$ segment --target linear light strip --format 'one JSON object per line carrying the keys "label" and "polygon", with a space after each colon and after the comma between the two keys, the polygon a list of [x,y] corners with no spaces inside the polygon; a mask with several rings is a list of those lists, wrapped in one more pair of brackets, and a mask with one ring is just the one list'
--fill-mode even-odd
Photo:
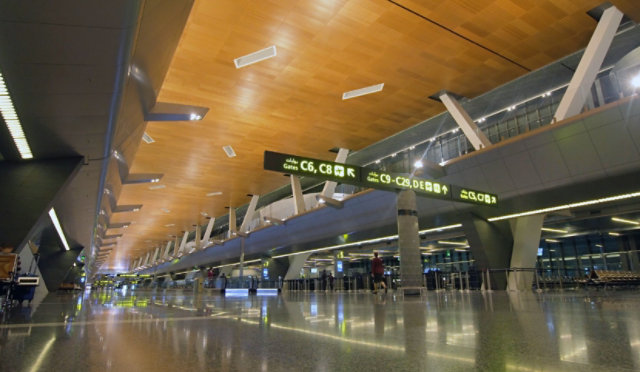
{"label": "linear light strip", "polygon": [[7,88],[1,70],[0,73],[0,113],[2,116],[22,159],[32,159],[33,157],[29,144],[23,131],[22,126]]}
{"label": "linear light strip", "polygon": [[49,215],[60,238],[64,246],[65,250],[69,251],[70,249],[63,231],[54,208],[50,208]]}
{"label": "linear light strip", "polygon": [[564,233],[568,233],[568,231],[566,230],[556,229],[550,228],[546,228],[544,227],[540,230],[548,232]]}
{"label": "linear light strip", "polygon": [[618,200],[622,200],[636,197],[640,197],[640,192],[636,192],[632,193],[624,194],[614,196],[596,199],[588,200],[586,201],[568,204],[529,211],[496,217],[489,218],[488,221],[492,222],[497,221],[514,218],[538,214],[573,208],[609,202]]}
{"label": "linear light strip", "polygon": [[635,225],[640,225],[640,222],[632,220],[625,219],[616,217],[611,217],[612,221],[624,223]]}

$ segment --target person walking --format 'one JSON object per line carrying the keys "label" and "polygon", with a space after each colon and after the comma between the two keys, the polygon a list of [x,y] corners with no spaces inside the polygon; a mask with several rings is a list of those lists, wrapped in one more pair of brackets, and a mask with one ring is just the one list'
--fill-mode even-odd
{"label": "person walking", "polygon": [[384,282],[384,268],[382,260],[378,256],[378,252],[374,252],[374,257],[372,260],[372,274],[374,281],[374,289],[373,294],[377,293],[377,291],[380,285],[385,288],[385,293],[387,292],[387,288]]}

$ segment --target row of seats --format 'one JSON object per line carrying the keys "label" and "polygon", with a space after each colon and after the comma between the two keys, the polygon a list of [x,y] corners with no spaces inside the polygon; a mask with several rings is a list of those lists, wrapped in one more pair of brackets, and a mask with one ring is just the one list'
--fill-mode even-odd
{"label": "row of seats", "polygon": [[593,283],[598,284],[619,284],[623,285],[628,284],[640,284],[640,273],[638,273],[627,271],[593,270],[590,275],[589,278]]}

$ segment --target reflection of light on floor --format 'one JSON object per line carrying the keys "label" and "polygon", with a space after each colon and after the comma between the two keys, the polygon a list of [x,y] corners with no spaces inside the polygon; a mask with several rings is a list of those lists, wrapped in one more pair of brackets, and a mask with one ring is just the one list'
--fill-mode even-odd
{"label": "reflection of light on floor", "polygon": [[[399,351],[404,352],[406,348],[396,346],[386,345],[378,343],[357,340],[340,336],[337,336],[320,332],[312,331],[304,329],[285,326],[280,325],[271,323],[268,327],[272,328],[307,334],[315,336],[339,341],[363,346],[379,348],[395,351]],[[240,321],[249,324],[256,325],[260,325],[260,322],[244,319],[240,319]]]}
{"label": "reflection of light on floor", "polygon": [[45,345],[38,356],[38,357],[32,366],[30,370],[30,372],[34,372],[40,370],[40,367],[44,359],[44,358],[48,351],[50,349],[56,338],[55,337],[55,336],[49,340]]}
{"label": "reflection of light on floor", "polygon": [[508,371],[513,371],[532,372],[536,372],[541,371],[541,369],[537,369],[526,367],[520,365],[507,363],[505,366],[507,372]]}
{"label": "reflection of light on floor", "polygon": [[427,350],[427,354],[430,358],[431,357],[441,358],[451,360],[468,363],[475,363],[475,359],[473,358],[469,358],[458,356],[452,353],[453,354],[445,354],[436,352],[428,351]]}

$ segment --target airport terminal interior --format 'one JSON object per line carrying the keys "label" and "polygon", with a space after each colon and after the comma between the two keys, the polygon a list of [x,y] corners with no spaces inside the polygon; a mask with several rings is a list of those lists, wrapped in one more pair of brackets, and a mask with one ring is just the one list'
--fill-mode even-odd
{"label": "airport terminal interior", "polygon": [[176,371],[640,371],[640,97],[640,4],[635,0],[241,0],[180,0],[0,1],[0,371]]}

